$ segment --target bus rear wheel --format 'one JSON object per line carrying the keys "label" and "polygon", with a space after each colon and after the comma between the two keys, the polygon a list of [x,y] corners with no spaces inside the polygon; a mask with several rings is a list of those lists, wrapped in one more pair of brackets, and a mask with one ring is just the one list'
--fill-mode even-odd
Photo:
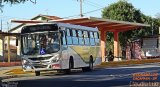
{"label": "bus rear wheel", "polygon": [[93,70],[93,59],[91,57],[91,61],[90,59],[88,70],[91,71]]}
{"label": "bus rear wheel", "polygon": [[93,69],[93,58],[91,57],[89,62],[89,66],[87,67],[82,67],[82,71],[84,72],[88,71],[92,71]]}
{"label": "bus rear wheel", "polygon": [[40,71],[35,71],[35,75],[38,76],[40,76]]}

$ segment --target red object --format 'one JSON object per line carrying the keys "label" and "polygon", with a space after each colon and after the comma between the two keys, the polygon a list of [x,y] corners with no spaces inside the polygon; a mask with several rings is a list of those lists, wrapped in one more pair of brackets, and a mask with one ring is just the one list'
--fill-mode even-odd
{"label": "red object", "polygon": [[60,64],[55,64],[51,66],[54,68],[60,68]]}
{"label": "red object", "polygon": [[0,62],[0,67],[4,67],[15,66],[20,66],[21,64],[21,62],[9,62],[11,63],[7,62]]}

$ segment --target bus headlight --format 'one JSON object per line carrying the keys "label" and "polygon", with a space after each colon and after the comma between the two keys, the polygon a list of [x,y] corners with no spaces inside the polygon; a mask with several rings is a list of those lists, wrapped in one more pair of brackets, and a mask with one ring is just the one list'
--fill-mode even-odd
{"label": "bus headlight", "polygon": [[30,62],[24,59],[22,61],[23,66],[24,65],[30,64],[28,63]]}
{"label": "bus headlight", "polygon": [[57,55],[53,56],[51,61],[52,63],[57,62],[60,60],[60,57],[58,53]]}

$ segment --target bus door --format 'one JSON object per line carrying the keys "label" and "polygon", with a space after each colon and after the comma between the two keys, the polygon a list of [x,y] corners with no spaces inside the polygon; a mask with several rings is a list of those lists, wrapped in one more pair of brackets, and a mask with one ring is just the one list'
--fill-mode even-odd
{"label": "bus door", "polygon": [[66,43],[66,35],[65,31],[61,31],[61,44],[62,54],[61,54],[63,59],[61,60],[65,60],[68,59],[68,55],[69,57],[68,52],[68,47]]}

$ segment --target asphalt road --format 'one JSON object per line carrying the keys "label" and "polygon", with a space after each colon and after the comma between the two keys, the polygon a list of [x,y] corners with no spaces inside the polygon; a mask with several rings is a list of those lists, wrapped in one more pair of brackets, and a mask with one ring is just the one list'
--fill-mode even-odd
{"label": "asphalt road", "polygon": [[[83,72],[79,71],[77,72],[73,71],[73,73],[69,75],[61,74],[54,74],[52,73],[44,74],[40,76],[31,76],[18,78],[14,78],[2,80],[4,86],[4,84],[17,85],[14,87],[129,87],[132,82],[160,82],[159,75],[160,75],[160,64],[149,64],[147,65],[128,66],[124,67],[109,68],[99,69],[95,69],[94,71],[90,72]],[[157,78],[153,80],[147,80],[143,78],[140,78],[143,80],[133,80],[134,76],[132,75],[135,74],[143,73],[142,75],[147,72],[151,74],[149,75],[155,75],[159,74],[158,76],[149,76],[149,79],[153,77],[153,78]],[[7,87],[9,87],[8,85]]]}

